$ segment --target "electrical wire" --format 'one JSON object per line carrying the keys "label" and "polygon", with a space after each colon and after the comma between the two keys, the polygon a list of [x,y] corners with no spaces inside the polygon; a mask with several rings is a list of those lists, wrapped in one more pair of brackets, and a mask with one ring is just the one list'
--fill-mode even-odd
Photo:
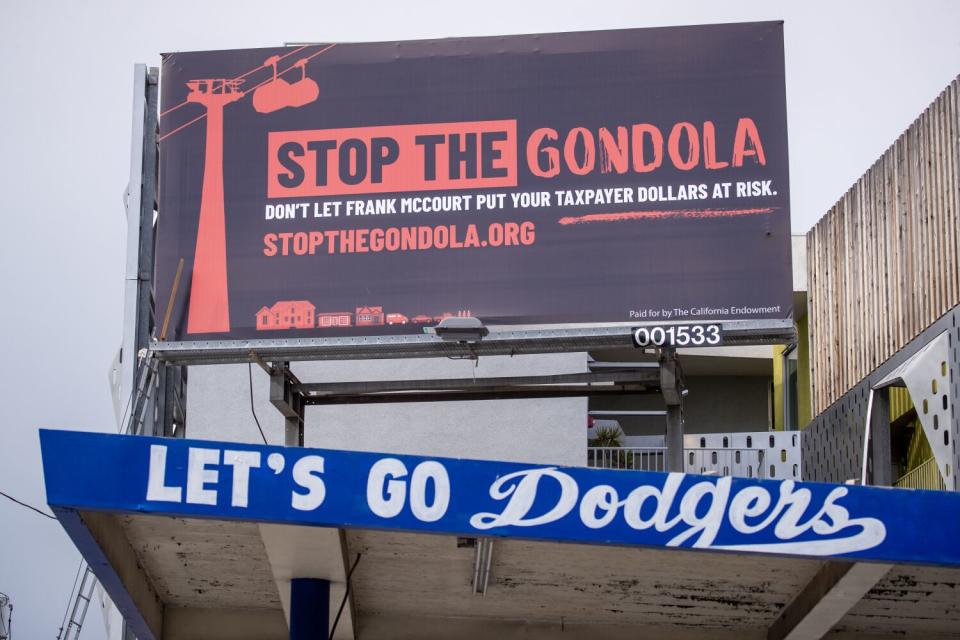
{"label": "electrical wire", "polygon": [[351,577],[361,558],[362,554],[358,553],[353,565],[347,575],[346,580],[346,587],[345,592],[336,616],[332,625],[328,640],[333,640],[335,631],[350,593],[351,587]]}
{"label": "electrical wire", "polygon": [[31,505],[21,501],[1,491],[0,492],[0,496],[1,496],[17,504],[33,511],[41,515],[54,520],[58,520],[55,516],[47,513]]}
{"label": "electrical wire", "polygon": [[253,395],[252,372],[252,364],[248,363],[248,375],[249,385],[250,405],[251,413],[253,417],[265,445],[268,445],[268,443],[261,425],[255,412]]}

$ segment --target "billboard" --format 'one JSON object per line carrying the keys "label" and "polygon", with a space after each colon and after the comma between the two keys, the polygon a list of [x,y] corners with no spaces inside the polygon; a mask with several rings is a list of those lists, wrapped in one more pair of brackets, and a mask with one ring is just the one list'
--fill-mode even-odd
{"label": "billboard", "polygon": [[155,287],[158,317],[171,308],[171,340],[313,338],[418,333],[448,316],[476,316],[489,325],[713,322],[727,320],[789,320],[792,316],[788,166],[782,22],[402,42],[323,44],[281,48],[165,54],[161,78],[159,219]]}

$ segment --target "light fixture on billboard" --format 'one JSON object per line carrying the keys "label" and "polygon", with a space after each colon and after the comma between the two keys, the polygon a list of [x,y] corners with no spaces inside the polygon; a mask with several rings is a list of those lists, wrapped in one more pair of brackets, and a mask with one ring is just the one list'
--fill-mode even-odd
{"label": "light fixture on billboard", "polygon": [[447,317],[442,320],[434,329],[435,334],[443,340],[461,342],[478,342],[484,337],[489,334],[489,330],[484,326],[480,319],[473,317]]}

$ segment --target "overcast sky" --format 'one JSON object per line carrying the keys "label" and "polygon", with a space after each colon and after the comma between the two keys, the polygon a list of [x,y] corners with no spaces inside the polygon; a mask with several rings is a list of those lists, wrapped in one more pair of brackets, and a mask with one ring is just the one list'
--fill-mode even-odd
{"label": "overcast sky", "polygon": [[[132,72],[137,61],[159,66],[161,51],[275,46],[289,41],[365,41],[640,27],[785,19],[786,57],[793,229],[806,232],[960,71],[960,1],[806,1],[789,4],[769,1],[638,2],[486,0],[482,2],[284,2],[280,1],[50,2],[4,2],[0,11],[0,197],[3,202],[0,299],[6,304],[0,318],[4,366],[0,370],[3,420],[0,441],[0,490],[37,505],[45,505],[37,436],[38,427],[115,431],[106,373],[120,342],[125,228],[121,199],[128,173]],[[0,591],[10,595],[15,606],[14,629],[17,640],[55,638],[79,556],[57,523],[0,499]],[[100,616],[93,610],[82,638],[103,638]]]}

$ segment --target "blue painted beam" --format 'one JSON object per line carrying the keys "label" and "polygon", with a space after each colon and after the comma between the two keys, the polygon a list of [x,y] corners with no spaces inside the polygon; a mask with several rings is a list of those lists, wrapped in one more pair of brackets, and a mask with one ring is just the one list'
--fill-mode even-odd
{"label": "blue painted beam", "polygon": [[[114,603],[126,622],[128,627],[138,640],[159,640],[162,634],[162,621],[156,620],[152,626],[141,608],[145,603],[138,603],[131,592],[135,585],[126,584],[121,574],[122,570],[114,566],[105,548],[106,541],[98,539],[89,528],[77,510],[54,506],[53,511],[68,535]],[[114,544],[127,545],[127,540],[113,540]]]}

